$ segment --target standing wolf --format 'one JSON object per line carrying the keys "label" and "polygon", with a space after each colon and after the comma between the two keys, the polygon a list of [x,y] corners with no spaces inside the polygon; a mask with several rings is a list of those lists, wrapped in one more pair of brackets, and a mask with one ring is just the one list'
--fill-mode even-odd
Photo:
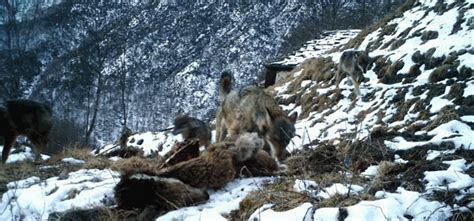
{"label": "standing wolf", "polygon": [[370,57],[368,56],[367,52],[363,51],[348,50],[343,52],[340,58],[338,69],[336,75],[336,88],[338,88],[340,83],[342,79],[342,75],[346,73],[350,75],[354,86],[356,95],[359,96],[360,94],[359,85],[364,79],[363,75],[367,70],[370,61]]}
{"label": "standing wolf", "polygon": [[295,129],[294,124],[298,115],[295,113],[288,117],[286,113],[282,110],[273,98],[267,94],[262,89],[255,86],[249,86],[238,90],[232,89],[233,79],[232,75],[228,72],[224,72],[221,76],[220,83],[220,105],[217,112],[216,123],[216,138],[217,142],[223,141],[227,134],[231,136],[237,135],[246,132],[257,132],[266,142],[270,147],[270,152],[273,158],[278,161],[284,159],[285,148],[295,134]]}
{"label": "standing wolf", "polygon": [[0,137],[3,137],[4,143],[2,154],[2,162],[5,163],[12,147],[16,140],[17,136],[22,135],[27,136],[35,148],[36,160],[39,160],[41,152],[45,152],[47,148],[48,136],[53,124],[51,108],[44,104],[29,100],[12,100],[6,102],[4,106],[0,106]]}
{"label": "standing wolf", "polygon": [[211,131],[208,125],[202,121],[196,118],[190,117],[186,115],[182,115],[184,116],[179,116],[175,119],[174,124],[174,129],[172,133],[175,135],[181,133],[184,139],[188,140],[193,139],[199,139],[199,146],[205,146],[206,148],[210,145],[211,141]]}

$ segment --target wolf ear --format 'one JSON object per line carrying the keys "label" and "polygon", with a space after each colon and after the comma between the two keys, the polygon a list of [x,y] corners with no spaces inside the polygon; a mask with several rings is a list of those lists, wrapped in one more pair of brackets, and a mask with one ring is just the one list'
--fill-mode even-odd
{"label": "wolf ear", "polygon": [[298,117],[298,113],[296,112],[295,112],[289,116],[289,119],[292,124],[295,124]]}

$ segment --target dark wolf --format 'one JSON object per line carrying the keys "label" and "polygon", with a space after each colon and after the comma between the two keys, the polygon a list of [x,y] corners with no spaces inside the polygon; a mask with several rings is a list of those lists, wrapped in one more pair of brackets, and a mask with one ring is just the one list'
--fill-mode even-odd
{"label": "dark wolf", "polygon": [[175,135],[181,133],[185,140],[191,140],[195,139],[199,140],[199,145],[207,147],[211,144],[211,131],[208,125],[202,121],[196,118],[190,117],[186,115],[182,115],[184,116],[179,116],[175,118],[174,124],[174,128],[172,132]]}
{"label": "dark wolf", "polygon": [[336,88],[338,88],[343,76],[345,73],[349,74],[354,85],[356,95],[359,96],[360,94],[359,85],[364,79],[363,74],[366,72],[370,62],[370,58],[367,52],[364,51],[348,50],[343,52],[340,58],[338,69],[336,75]]}
{"label": "dark wolf", "polygon": [[48,137],[53,124],[52,113],[51,108],[44,104],[30,100],[11,100],[5,102],[4,106],[0,106],[0,137],[3,137],[4,145],[2,155],[2,162],[5,163],[8,157],[10,151],[16,140],[17,136],[22,135],[26,136],[33,145],[36,155],[36,160],[40,159],[40,153],[47,151]]}
{"label": "dark wolf", "polygon": [[220,86],[220,105],[217,112],[216,123],[216,128],[217,142],[223,141],[227,135],[233,136],[247,132],[257,132],[265,141],[270,147],[270,151],[271,155],[277,162],[284,159],[286,147],[295,135],[295,129],[294,124],[297,118],[296,112],[290,116],[286,114],[271,96],[266,93],[260,88],[256,86],[251,86],[245,87],[239,90],[232,89],[233,77],[229,72],[225,72],[221,75]]}

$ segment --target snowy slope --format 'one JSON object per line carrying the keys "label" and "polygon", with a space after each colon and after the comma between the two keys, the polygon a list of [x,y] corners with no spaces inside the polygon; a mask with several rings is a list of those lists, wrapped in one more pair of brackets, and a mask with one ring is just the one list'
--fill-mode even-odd
{"label": "snowy slope", "polygon": [[[313,216],[314,220],[337,220],[343,216],[346,220],[401,220],[413,218],[417,220],[444,220],[456,213],[472,211],[474,204],[471,197],[474,193],[473,162],[472,154],[474,150],[473,99],[472,93],[474,61],[473,0],[464,2],[448,1],[440,5],[433,1],[422,1],[399,17],[394,19],[366,36],[357,49],[362,50],[368,49],[370,56],[376,57],[375,65],[364,75],[369,79],[361,85],[362,97],[357,98],[352,94],[354,86],[348,85],[348,78],[339,85],[342,89],[340,98],[335,92],[335,85],[310,80],[311,78],[304,68],[315,68],[304,65],[295,71],[294,78],[274,88],[280,100],[287,100],[297,93],[296,103],[306,94],[314,94],[317,102],[319,96],[328,96],[332,103],[321,110],[306,112],[308,118],[299,121],[297,125],[297,133],[303,136],[294,138],[290,148],[294,150],[300,149],[304,146],[318,148],[313,141],[338,145],[348,139],[352,142],[376,140],[375,135],[381,130],[390,135],[386,137],[384,144],[395,153],[422,152],[426,161],[440,162],[445,169],[424,172],[422,180],[424,188],[421,192],[407,190],[403,187],[398,187],[394,192],[381,190],[375,193],[375,201],[362,201],[346,208],[320,208],[303,203],[303,208],[315,208]],[[273,220],[284,220],[283,215],[270,209],[265,205],[256,215]],[[441,192],[448,192],[455,198],[454,203],[432,200],[433,196]],[[379,166],[374,164],[361,174],[372,178],[377,175]],[[305,103],[299,102],[302,107],[291,103],[284,107],[290,111],[303,112]],[[395,155],[395,164],[419,163]],[[341,52],[326,54],[337,64]],[[305,209],[295,210],[295,216],[300,216],[308,210]],[[348,193],[347,186],[341,186],[339,193]],[[295,82],[302,84],[300,88],[290,89]],[[313,193],[317,199],[321,193],[330,193],[331,191],[324,190],[319,193]],[[383,79],[389,74],[392,80]],[[424,55],[424,60],[418,58],[420,54]],[[445,67],[449,67],[449,71],[443,71]],[[457,204],[464,201],[463,206]],[[398,179],[404,179],[402,174]]]}
{"label": "snowy slope", "polygon": [[[331,78],[320,78],[311,63],[303,63],[295,69],[292,77],[271,89],[286,110],[299,112],[301,116],[296,125],[298,137],[293,138],[289,148],[296,155],[302,151],[317,150],[330,146],[336,146],[335,152],[358,142],[370,148],[370,142],[378,142],[392,156],[364,167],[361,171],[338,171],[343,177],[356,178],[353,183],[335,182],[328,184],[316,182],[307,176],[298,177],[288,191],[300,192],[312,199],[286,211],[276,211],[270,197],[266,203],[252,213],[250,220],[341,220],[444,220],[457,214],[474,209],[473,147],[474,133],[474,80],[472,76],[473,62],[473,0],[463,2],[447,1],[445,6],[436,5],[436,1],[425,1],[421,2],[366,36],[357,47],[361,50],[367,49],[372,57],[378,56],[377,60],[365,76],[369,78],[361,86],[362,97],[355,96],[347,78],[340,83],[341,92],[337,93]],[[6,220],[47,218],[50,212],[71,209],[113,205],[113,185],[118,182],[116,173],[109,170],[81,170],[69,174],[61,181],[57,176],[44,180],[34,177],[9,184],[0,204],[1,218]],[[248,178],[234,181],[218,191],[208,190],[211,200],[207,203],[171,211],[157,220],[224,220],[231,211],[239,208],[239,203],[250,191],[260,191],[266,188],[261,184],[278,181],[273,178]],[[135,135],[128,140],[130,145],[143,149],[146,155],[156,151],[163,155],[179,137],[152,132]],[[351,205],[323,207],[318,204],[339,195],[362,197]],[[320,54],[328,59],[323,62],[330,67],[323,72],[333,76],[341,51]],[[380,188],[373,192],[376,180],[395,182],[395,187]],[[444,65],[452,66],[455,74],[451,75],[441,71],[441,77],[431,75]],[[416,188],[405,183],[413,184],[404,171],[395,168],[409,171],[413,168],[420,170],[415,173]],[[341,164],[352,166],[351,158]],[[323,45],[336,39],[327,39],[327,42],[315,41]],[[32,193],[38,200],[27,200]],[[391,173],[390,180],[383,180],[382,174],[388,178]],[[107,152],[112,145],[101,149]],[[395,169],[385,173],[387,167]],[[440,194],[450,198],[439,198]],[[302,162],[308,165],[314,162]]]}

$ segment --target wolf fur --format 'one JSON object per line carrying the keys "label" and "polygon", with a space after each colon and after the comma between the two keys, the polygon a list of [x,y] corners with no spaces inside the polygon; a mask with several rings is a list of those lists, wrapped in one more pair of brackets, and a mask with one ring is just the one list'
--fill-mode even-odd
{"label": "wolf fur", "polygon": [[277,162],[266,152],[261,150],[264,141],[255,134],[244,133],[235,140],[226,142],[215,143],[211,145],[204,154],[196,158],[173,165],[162,169],[157,162],[147,159],[141,159],[137,157],[128,159],[112,167],[122,173],[122,178],[115,188],[115,196],[118,206],[125,209],[144,208],[151,206],[163,211],[206,201],[209,197],[203,189],[212,188],[217,189],[223,187],[237,177],[242,176],[251,176],[272,175],[277,169]]}
{"label": "wolf fur", "polygon": [[225,72],[221,75],[220,86],[220,105],[217,112],[216,123],[216,140],[219,142],[224,140],[227,135],[232,136],[246,132],[257,132],[265,141],[271,147],[270,152],[273,158],[278,161],[284,159],[285,148],[295,134],[295,129],[294,124],[297,118],[296,112],[290,116],[285,113],[271,96],[266,93],[260,88],[256,86],[249,86],[238,90],[232,88],[233,84],[233,77],[229,72]]}
{"label": "wolf fur", "polygon": [[5,163],[12,147],[16,140],[17,136],[22,135],[27,136],[33,145],[36,155],[36,160],[40,159],[40,153],[47,151],[48,137],[53,124],[52,113],[51,108],[44,104],[30,100],[11,100],[6,102],[4,106],[0,106],[0,137],[3,137],[4,141],[4,145],[2,153],[2,162]]}
{"label": "wolf fur", "polygon": [[349,74],[354,85],[355,92],[358,97],[360,94],[359,85],[364,79],[363,74],[366,72],[370,62],[370,58],[367,52],[364,51],[348,50],[343,52],[340,58],[338,69],[336,75],[336,88],[338,88],[344,74]]}
{"label": "wolf fur", "polygon": [[[262,139],[255,135],[243,134],[234,142],[225,142],[215,143],[210,146],[205,154],[201,156],[160,170],[156,175],[159,176],[176,178],[193,187],[202,188],[212,188],[217,189],[222,187],[233,180],[239,175],[240,167],[237,165],[242,165],[249,160],[255,158],[261,149],[264,143]],[[270,167],[267,171],[273,171]],[[268,158],[272,159],[276,163],[271,157]]]}
{"label": "wolf fur", "polygon": [[135,174],[131,176],[123,176],[121,180],[114,189],[116,201],[119,208],[124,209],[144,208],[148,206],[152,206],[161,211],[169,211],[209,200],[209,196],[205,190],[194,188],[174,178],[166,178],[141,174]]}
{"label": "wolf fur", "polygon": [[179,116],[175,119],[174,124],[174,129],[172,133],[175,135],[181,133],[185,140],[190,140],[195,139],[199,140],[199,145],[207,147],[211,144],[211,131],[208,125],[202,121],[196,118],[190,117],[186,115],[182,115],[184,116]]}

